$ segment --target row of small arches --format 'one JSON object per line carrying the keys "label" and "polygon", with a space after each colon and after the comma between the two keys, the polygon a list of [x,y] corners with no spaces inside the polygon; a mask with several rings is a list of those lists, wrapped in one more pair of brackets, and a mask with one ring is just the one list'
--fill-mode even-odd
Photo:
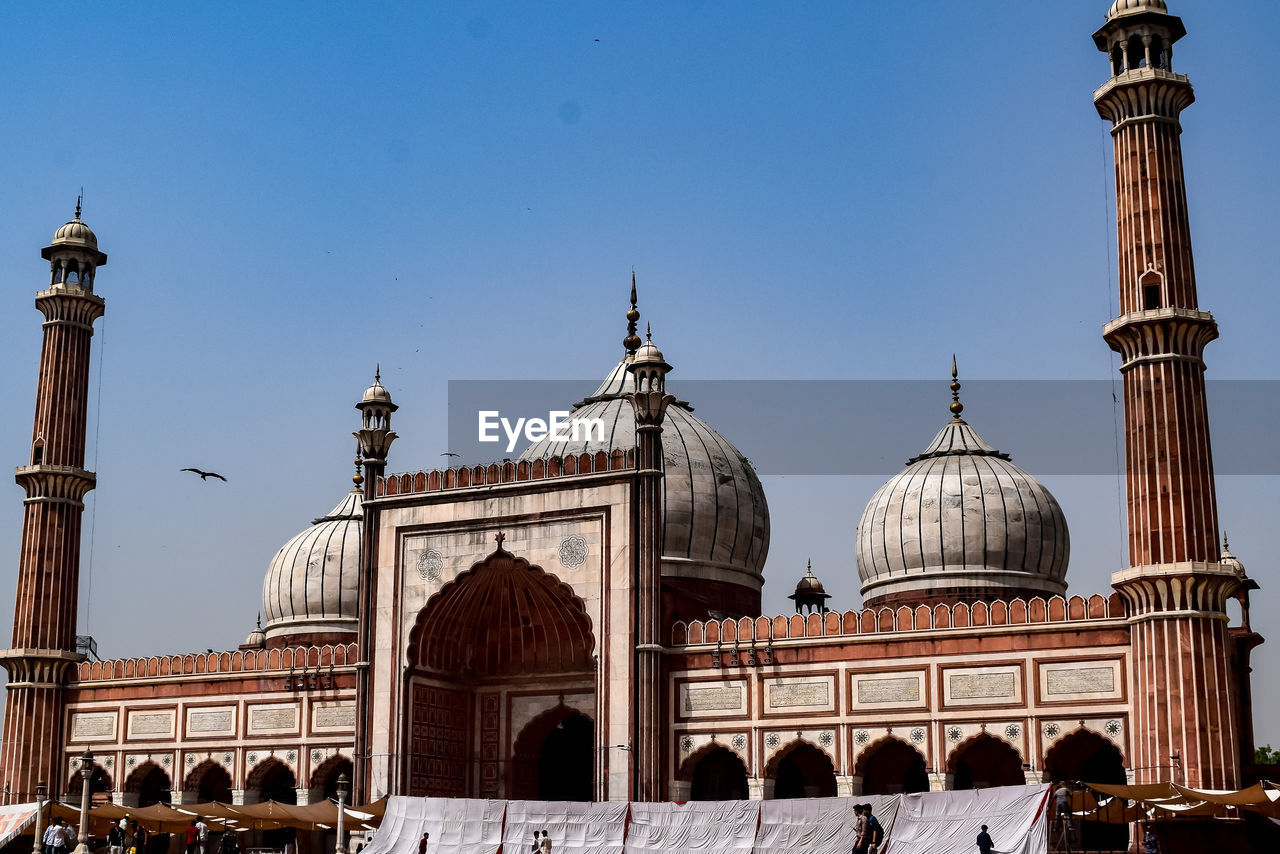
{"label": "row of small arches", "polygon": [[56,259],[51,262],[51,285],[64,284],[77,284],[91,288],[93,283],[95,272],[94,265],[88,261],[81,262],[77,259]]}

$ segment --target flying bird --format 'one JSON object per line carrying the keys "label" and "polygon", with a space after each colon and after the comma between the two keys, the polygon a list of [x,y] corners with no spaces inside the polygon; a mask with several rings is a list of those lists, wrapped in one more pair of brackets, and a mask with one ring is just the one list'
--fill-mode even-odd
{"label": "flying bird", "polygon": [[460,455],[459,453],[449,452],[445,452],[441,454],[441,456],[452,457],[459,457]]}
{"label": "flying bird", "polygon": [[210,471],[205,471],[195,468],[184,468],[180,471],[186,471],[195,473],[199,475],[202,481],[208,479],[210,476],[226,482],[227,478],[220,474]]}

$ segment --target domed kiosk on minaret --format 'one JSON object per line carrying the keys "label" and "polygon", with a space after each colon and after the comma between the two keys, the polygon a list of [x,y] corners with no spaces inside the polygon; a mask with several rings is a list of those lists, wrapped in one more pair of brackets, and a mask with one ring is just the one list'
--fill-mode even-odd
{"label": "domed kiosk on minaret", "polygon": [[953,361],[951,418],[927,447],[875,493],[866,506],[858,526],[856,558],[865,605],[872,606],[1060,595],[1066,591],[1065,575],[1069,556],[1069,534],[1063,512],[1051,493],[1031,475],[1012,463],[1010,456],[993,448],[961,417],[960,388]]}

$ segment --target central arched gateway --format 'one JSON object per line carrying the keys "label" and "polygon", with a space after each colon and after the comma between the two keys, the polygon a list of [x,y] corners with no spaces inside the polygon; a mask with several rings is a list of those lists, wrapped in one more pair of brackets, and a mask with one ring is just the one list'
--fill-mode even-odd
{"label": "central arched gateway", "polygon": [[595,639],[583,602],[569,585],[500,548],[443,586],[421,610],[410,635],[408,653],[404,777],[409,795],[591,800],[595,794]]}

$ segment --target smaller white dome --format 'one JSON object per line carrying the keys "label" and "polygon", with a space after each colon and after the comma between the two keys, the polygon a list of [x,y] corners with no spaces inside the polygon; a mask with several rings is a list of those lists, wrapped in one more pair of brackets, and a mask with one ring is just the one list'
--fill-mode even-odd
{"label": "smaller white dome", "polygon": [[363,396],[362,402],[392,403],[390,392],[380,383],[380,378],[376,378],[374,384],[367,388]]}
{"label": "smaller white dome", "polygon": [[1123,16],[1145,12],[1151,12],[1168,13],[1168,8],[1165,0],[1113,0],[1107,15],[1108,20]]}
{"label": "smaller white dome", "polygon": [[51,245],[71,245],[82,246],[96,250],[99,246],[96,236],[92,230],[77,217],[60,227],[55,234]]}
{"label": "smaller white dome", "polygon": [[271,562],[263,585],[263,609],[266,639],[287,635],[291,637],[308,634],[355,633],[357,626],[357,603],[362,534],[362,496],[353,488],[329,514],[315,520],[312,526],[289,540],[277,553]]}

